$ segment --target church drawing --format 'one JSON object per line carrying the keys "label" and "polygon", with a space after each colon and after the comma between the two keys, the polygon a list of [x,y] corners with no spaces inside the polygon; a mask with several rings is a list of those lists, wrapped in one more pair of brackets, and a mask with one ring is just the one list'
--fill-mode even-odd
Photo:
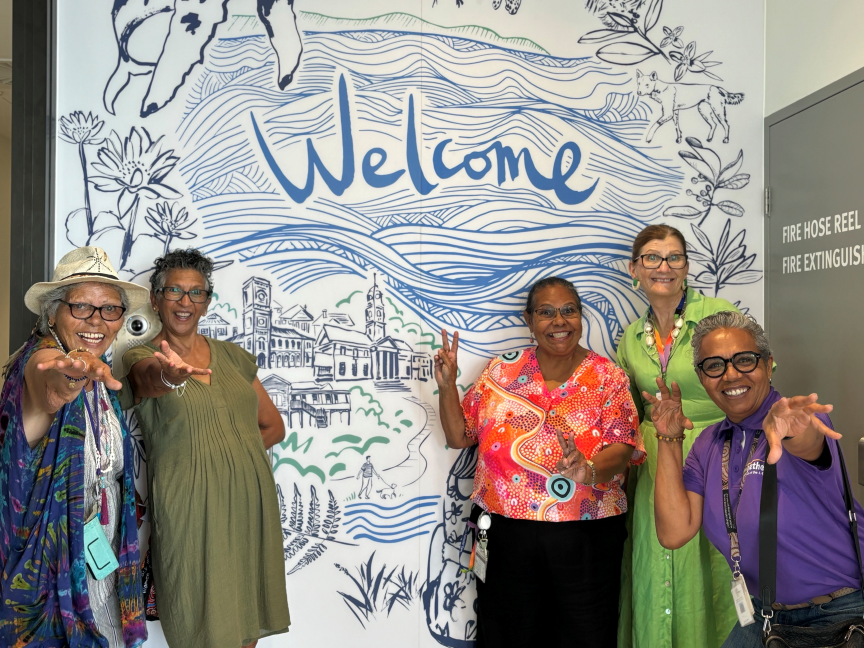
{"label": "church drawing", "polygon": [[373,275],[373,284],[366,296],[364,329],[357,328],[349,314],[323,310],[320,316],[313,318],[304,305],[296,305],[286,309],[272,300],[272,286],[268,280],[253,276],[243,284],[243,332],[229,338],[255,356],[259,367],[268,369],[297,368],[311,369],[311,377],[315,383],[337,383],[373,380],[379,388],[400,388],[410,381],[429,381],[432,376],[432,359],[429,353],[414,350],[406,341],[388,335],[383,294],[377,283],[377,275]]}

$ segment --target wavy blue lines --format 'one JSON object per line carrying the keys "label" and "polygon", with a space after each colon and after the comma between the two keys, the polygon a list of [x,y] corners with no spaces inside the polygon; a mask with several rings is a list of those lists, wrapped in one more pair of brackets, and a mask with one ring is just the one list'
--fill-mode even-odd
{"label": "wavy blue lines", "polygon": [[430,526],[437,523],[437,512],[440,496],[419,496],[396,505],[383,505],[370,502],[358,502],[344,506],[345,525],[348,533],[353,533],[353,539],[366,539],[379,543],[398,543],[422,535],[426,535],[431,531]]}

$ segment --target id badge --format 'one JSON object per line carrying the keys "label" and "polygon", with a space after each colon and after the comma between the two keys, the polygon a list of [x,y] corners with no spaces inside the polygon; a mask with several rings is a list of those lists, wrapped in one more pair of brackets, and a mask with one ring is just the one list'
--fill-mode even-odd
{"label": "id badge", "polygon": [[741,626],[744,627],[755,622],[753,605],[744,578],[740,576],[731,580],[731,591],[736,612]]}
{"label": "id badge", "polygon": [[487,545],[488,541],[484,539],[477,542],[475,546],[475,554],[474,559],[473,572],[479,580],[485,583],[488,563],[488,550]]}
{"label": "id badge", "polygon": [[100,580],[107,576],[120,567],[113,550],[104,533],[98,514],[84,525],[84,547],[86,562],[94,578]]}

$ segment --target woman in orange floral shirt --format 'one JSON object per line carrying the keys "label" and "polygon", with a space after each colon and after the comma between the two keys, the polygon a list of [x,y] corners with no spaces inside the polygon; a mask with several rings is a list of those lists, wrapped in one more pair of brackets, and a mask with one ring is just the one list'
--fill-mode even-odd
{"label": "woman in orange floral shirt", "polygon": [[581,347],[582,304],[574,285],[563,278],[553,277],[536,282],[529,292],[524,318],[538,345],[493,358],[460,403],[456,384],[458,332],[450,345],[446,331],[442,331],[443,345],[434,360],[441,418],[449,448],[480,446],[472,500],[492,518],[488,533],[488,566],[485,582],[478,580],[478,645],[486,648],[582,646],[615,648],[616,643],[620,570],[625,535],[626,496],[622,487],[623,474],[630,463],[642,463],[645,455],[638,435],[638,419],[625,373],[609,360]]}

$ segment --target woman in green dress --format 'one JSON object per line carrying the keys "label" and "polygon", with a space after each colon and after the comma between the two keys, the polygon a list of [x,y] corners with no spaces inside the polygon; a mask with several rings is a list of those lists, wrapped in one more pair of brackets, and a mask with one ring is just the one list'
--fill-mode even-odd
{"label": "woman in green dress", "polygon": [[206,313],[212,293],[212,261],[195,250],[175,250],[156,260],[152,278],[151,306],[158,312],[164,327],[152,343],[128,350],[123,359],[134,398],[136,415],[143,432],[148,461],[149,508],[152,524],[151,547],[159,613],[166,639],[171,648],[238,648],[255,646],[259,638],[288,631],[289,622],[281,528],[276,489],[266,449],[284,438],[284,422],[256,376],[258,367],[253,356],[234,344],[208,338],[197,333],[199,318]]}
{"label": "woman in green dress", "polygon": [[676,550],[666,550],[658,543],[654,518],[654,494],[657,459],[657,441],[650,415],[651,406],[642,395],[643,391],[656,393],[656,377],[662,375],[666,383],[677,382],[681,389],[684,413],[695,424],[684,445],[684,456],[703,428],[725,417],[702,389],[693,367],[690,341],[693,330],[701,319],[716,312],[737,309],[725,299],[707,297],[687,286],[688,263],[684,236],[676,229],[666,225],[650,225],[636,236],[629,268],[636,289],[642,289],[650,305],[645,314],[626,329],[618,348],[618,362],[630,378],[632,395],[639,413],[647,460],[642,466],[631,467],[627,488],[630,510],[628,514],[628,539],[622,571],[621,613],[619,623],[619,648],[719,648],[737,620],[730,591],[731,572],[724,558],[707,540],[701,532],[685,546]]}

